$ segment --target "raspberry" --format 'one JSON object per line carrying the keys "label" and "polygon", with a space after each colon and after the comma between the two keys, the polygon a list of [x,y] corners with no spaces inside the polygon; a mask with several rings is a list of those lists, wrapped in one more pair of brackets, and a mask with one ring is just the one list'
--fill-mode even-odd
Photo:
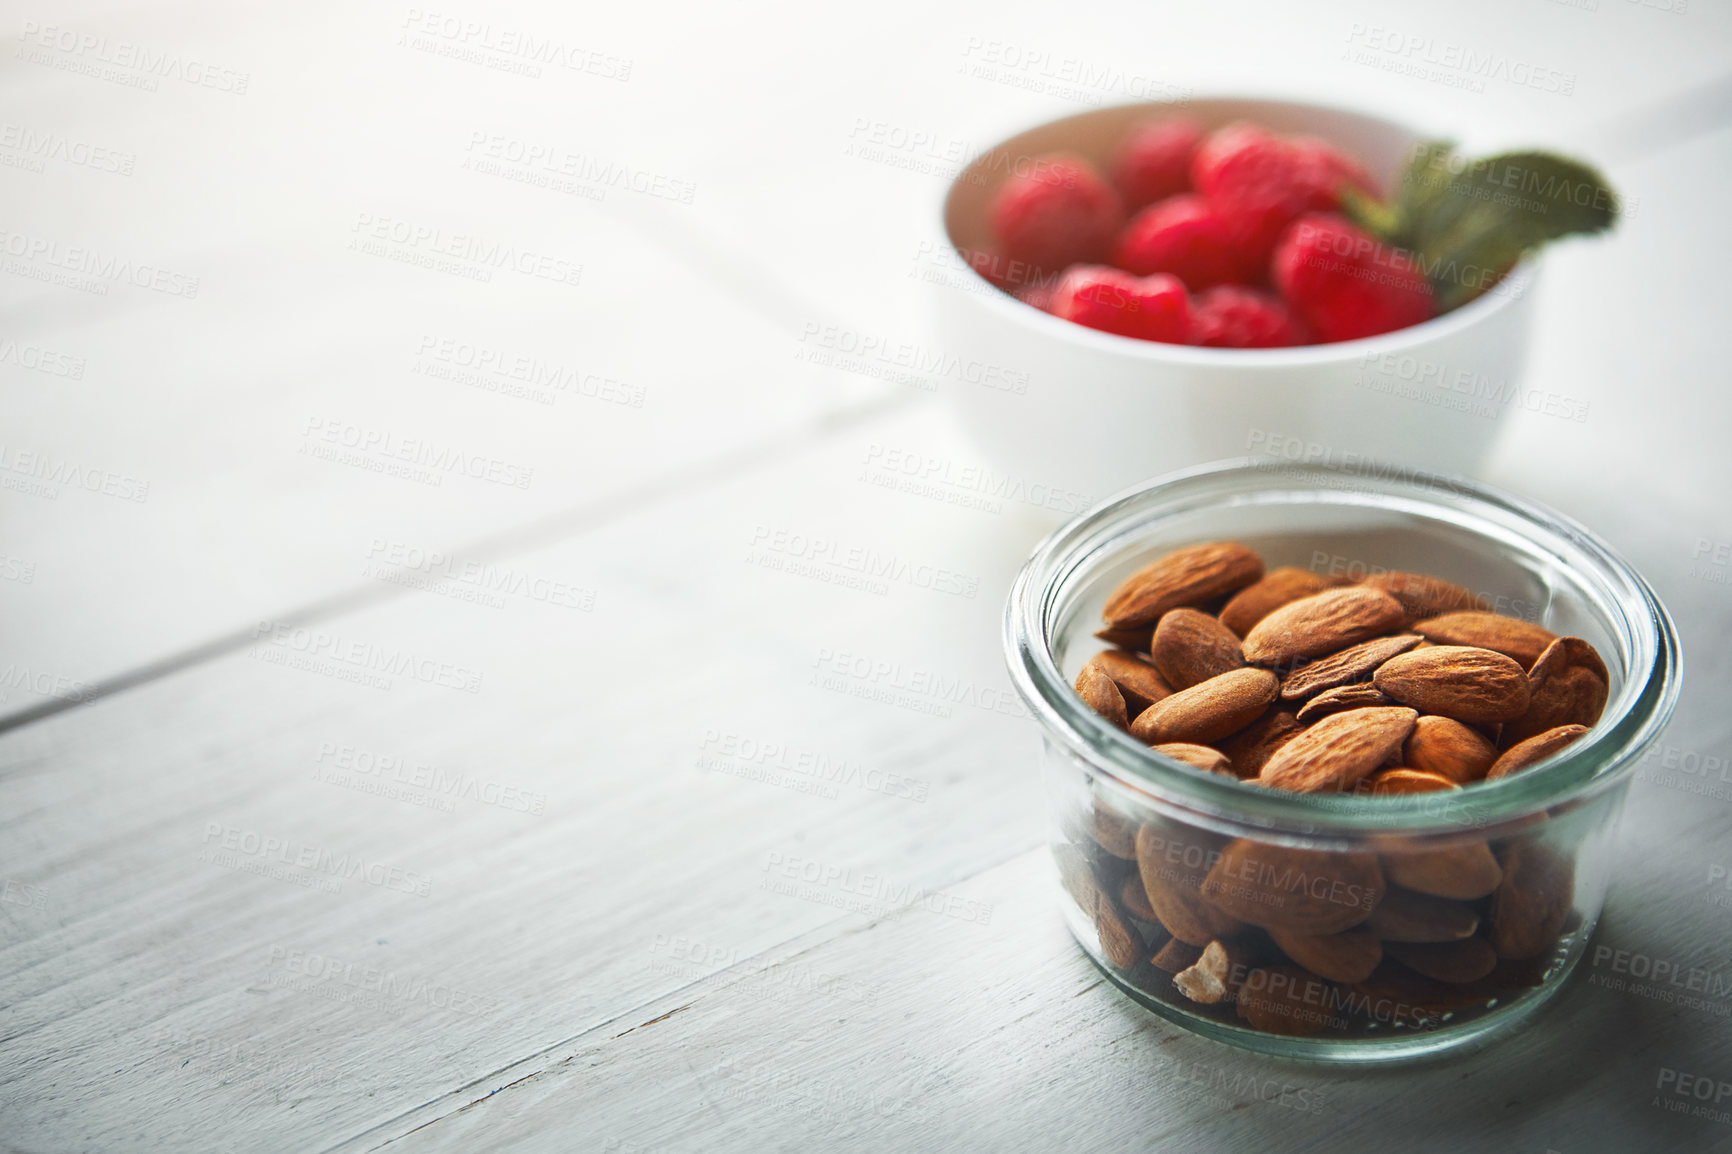
{"label": "raspberry", "polygon": [[1237,121],[1213,133],[1200,148],[1192,164],[1193,186],[1212,202],[1235,233],[1247,261],[1264,269],[1281,232],[1303,213],[1332,211],[1339,206],[1338,188],[1344,179],[1368,184],[1358,166],[1322,142],[1311,138],[1284,139],[1254,125]]}
{"label": "raspberry", "polygon": [[990,226],[1004,256],[1050,273],[1079,262],[1104,260],[1124,216],[1118,196],[1086,160],[1063,154],[1050,154],[1037,158],[1030,172],[1013,175],[996,191],[989,209]]}
{"label": "raspberry", "polygon": [[1240,282],[1251,278],[1252,272],[1245,267],[1228,224],[1201,196],[1182,195],[1168,198],[1139,212],[1121,233],[1113,251],[1112,264],[1140,276],[1163,272],[1179,277],[1192,292],[1218,284]]}
{"label": "raspberry", "polygon": [[1140,278],[1107,266],[1078,265],[1067,270],[1053,290],[1049,310],[1054,315],[1097,330],[1146,340],[1185,344],[1190,326],[1190,307],[1184,286],[1177,278],[1163,274]]}
{"label": "raspberry", "polygon": [[1423,322],[1435,314],[1430,285],[1414,265],[1410,253],[1384,246],[1340,217],[1318,214],[1303,216],[1281,236],[1271,265],[1274,281],[1294,312],[1307,324],[1320,342],[1344,341],[1383,333]]}
{"label": "raspberry", "polygon": [[1113,172],[1113,182],[1122,198],[1127,212],[1133,212],[1191,188],[1190,169],[1194,155],[1203,138],[1202,128],[1191,118],[1179,116],[1148,123],[1134,129],[1121,148]]}
{"label": "raspberry", "polygon": [[1264,348],[1294,346],[1309,343],[1309,334],[1283,301],[1270,294],[1234,285],[1224,285],[1206,290],[1193,303],[1190,343],[1202,346],[1241,348]]}

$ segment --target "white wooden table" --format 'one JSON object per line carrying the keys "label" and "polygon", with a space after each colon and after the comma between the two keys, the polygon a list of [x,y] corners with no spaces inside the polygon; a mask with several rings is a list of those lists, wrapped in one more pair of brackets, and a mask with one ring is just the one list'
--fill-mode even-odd
{"label": "white wooden table", "polygon": [[[128,4],[81,0],[7,15],[0,155],[0,1150],[1184,1150],[1732,1150],[1732,722],[1732,521],[1724,254],[1732,250],[1732,12],[1702,0],[1326,5],[882,6],[845,16],[798,4],[688,7]],[[1011,576],[1053,515],[1011,500],[977,507],[874,485],[886,452],[981,462],[940,398],[817,363],[811,335],[827,324],[888,340],[926,340],[942,166],[1021,126],[1100,102],[1212,92],[1276,93],[1371,107],[1452,132],[1473,148],[1536,142],[1597,157],[1636,209],[1613,237],[1547,256],[1530,387],[1588,402],[1581,423],[1515,412],[1484,475],[1600,529],[1657,585],[1686,639],[1686,685],[1678,717],[1631,792],[1612,894],[1589,961],[1534,1026],[1473,1057],[1366,1073],[1256,1059],[1179,1031],[1114,994],[1064,933],[1047,879],[1034,732],[1009,697],[996,626]],[[789,539],[822,538],[961,573],[973,596],[789,569]],[[893,690],[837,671],[839,653],[928,673],[957,691]],[[804,864],[883,887],[785,882]],[[1677,1085],[1724,1090],[1712,1116]],[[1413,65],[1470,55],[1491,72]],[[1567,94],[1510,77],[1569,77]],[[1628,980],[1657,967],[1686,985]]]}

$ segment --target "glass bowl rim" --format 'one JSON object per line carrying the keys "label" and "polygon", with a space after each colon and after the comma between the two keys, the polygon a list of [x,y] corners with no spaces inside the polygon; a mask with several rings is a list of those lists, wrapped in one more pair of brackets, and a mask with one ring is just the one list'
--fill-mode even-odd
{"label": "glass bowl rim", "polygon": [[[1017,575],[1005,605],[1003,642],[1012,683],[1046,735],[1095,771],[1186,815],[1295,834],[1322,836],[1387,832],[1448,834],[1516,820],[1561,803],[1589,797],[1626,779],[1668,721],[1680,691],[1681,651],[1672,618],[1644,578],[1598,535],[1556,510],[1466,478],[1395,466],[1374,466],[1379,482],[1366,482],[1366,468],[1241,458],[1171,472],[1111,495],[1043,538]],[[1051,651],[1059,593],[1092,558],[1131,528],[1160,521],[1162,499],[1217,481],[1217,497],[1237,495],[1234,482],[1284,473],[1280,488],[1324,490],[1342,506],[1376,502],[1347,500],[1352,494],[1394,496],[1443,511],[1448,492],[1473,516],[1477,505],[1523,522],[1537,545],[1548,537],[1587,555],[1616,592],[1633,645],[1625,686],[1589,734],[1540,764],[1510,777],[1453,791],[1390,797],[1299,793],[1245,787],[1157,754],[1088,709],[1060,671]],[[1319,482],[1352,477],[1356,490]],[[1276,492],[1274,481],[1257,492]]]}

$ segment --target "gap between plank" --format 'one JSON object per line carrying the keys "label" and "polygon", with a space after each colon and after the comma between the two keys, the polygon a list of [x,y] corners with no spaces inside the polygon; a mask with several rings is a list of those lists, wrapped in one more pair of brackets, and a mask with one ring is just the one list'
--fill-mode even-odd
{"label": "gap between plank", "polygon": [[[899,390],[867,401],[839,407],[765,440],[748,443],[698,465],[661,476],[608,499],[604,506],[590,503],[555,512],[454,549],[482,561],[493,562],[559,542],[643,510],[698,485],[726,480],[923,399]],[[255,623],[221,633],[201,643],[96,682],[79,700],[51,699],[0,717],[1,735],[239,651],[255,640]],[[383,581],[358,585],[285,611],[266,615],[266,619],[295,627],[317,624],[414,593],[406,584]]]}

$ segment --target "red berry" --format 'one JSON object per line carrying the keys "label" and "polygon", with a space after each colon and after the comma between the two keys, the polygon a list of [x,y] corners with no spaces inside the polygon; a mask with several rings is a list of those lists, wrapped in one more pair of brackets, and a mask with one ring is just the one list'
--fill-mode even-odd
{"label": "red berry", "polygon": [[1112,264],[1141,276],[1164,272],[1179,277],[1192,292],[1218,284],[1241,282],[1261,271],[1247,269],[1228,224],[1205,199],[1191,194],[1168,198],[1139,212],[1121,233],[1113,251]]}
{"label": "red berry", "polygon": [[1275,283],[1289,304],[1322,343],[1343,341],[1384,333],[1423,322],[1435,315],[1430,286],[1406,251],[1387,247],[1346,221],[1332,215],[1308,215],[1297,220],[1280,239],[1271,267]]}
{"label": "red berry", "polygon": [[1263,268],[1284,228],[1303,213],[1332,211],[1340,205],[1338,191],[1343,180],[1364,176],[1357,166],[1319,140],[1282,138],[1252,124],[1237,122],[1215,132],[1204,142],[1193,161],[1193,186],[1212,202],[1234,230],[1247,260]]}
{"label": "red berry", "polygon": [[1309,343],[1309,334],[1283,301],[1271,294],[1235,285],[1223,285],[1206,290],[1193,301],[1190,343],[1202,346],[1240,348],[1264,348],[1294,346]]}
{"label": "red berry", "polygon": [[1123,218],[1119,197],[1086,160],[1062,154],[1051,154],[1037,158],[1028,172],[1011,176],[995,193],[989,209],[989,224],[1003,254],[1051,274],[1074,263],[1100,261],[1106,256]]}
{"label": "red berry", "polygon": [[1078,265],[1066,271],[1053,290],[1048,311],[1061,318],[1102,331],[1146,340],[1185,344],[1190,326],[1190,307],[1184,286],[1177,278],[1163,274],[1140,278],[1107,266]]}
{"label": "red berry", "polygon": [[1203,138],[1203,132],[1199,124],[1188,117],[1176,116],[1145,124],[1133,130],[1121,148],[1113,172],[1113,181],[1128,213],[1191,189],[1190,169],[1195,153]]}

